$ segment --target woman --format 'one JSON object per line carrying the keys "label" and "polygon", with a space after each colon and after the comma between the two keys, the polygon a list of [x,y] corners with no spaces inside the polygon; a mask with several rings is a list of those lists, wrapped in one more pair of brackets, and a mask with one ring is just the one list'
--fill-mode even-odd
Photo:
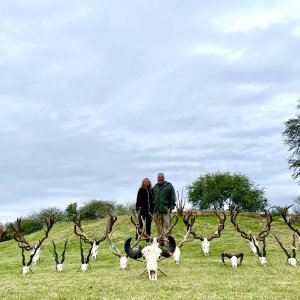
{"label": "woman", "polygon": [[[139,220],[140,226],[142,229],[144,220],[146,227],[146,234],[150,236],[151,234],[151,225],[152,219],[151,215],[153,214],[153,201],[152,186],[151,182],[148,178],[144,178],[142,182],[137,194],[136,205],[136,209],[138,213],[140,209]],[[150,241],[150,239],[147,239],[147,245]]]}

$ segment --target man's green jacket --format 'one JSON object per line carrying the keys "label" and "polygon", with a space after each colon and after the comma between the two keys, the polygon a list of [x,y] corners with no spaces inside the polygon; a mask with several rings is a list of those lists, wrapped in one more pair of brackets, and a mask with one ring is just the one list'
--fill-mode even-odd
{"label": "man's green jacket", "polygon": [[163,213],[167,213],[169,209],[174,209],[176,202],[176,196],[174,188],[172,184],[166,181],[161,185],[158,184],[158,183],[154,185],[153,190],[152,188],[154,199],[154,212]]}

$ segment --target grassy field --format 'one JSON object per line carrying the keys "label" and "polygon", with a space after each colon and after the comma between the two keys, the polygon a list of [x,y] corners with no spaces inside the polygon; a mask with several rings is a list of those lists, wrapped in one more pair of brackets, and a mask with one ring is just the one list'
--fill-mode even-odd
{"label": "grassy field", "polygon": [[[227,218],[224,231],[219,239],[212,240],[210,254],[207,258],[201,252],[199,240],[195,240],[185,245],[181,250],[182,254],[180,264],[176,265],[172,257],[159,262],[159,269],[168,276],[165,276],[159,272],[157,281],[150,281],[147,274],[140,277],[145,268],[144,264],[130,259],[129,268],[124,271],[119,268],[118,258],[111,253],[107,240],[100,245],[97,260],[91,262],[91,268],[85,273],[78,271],[81,263],[78,237],[73,234],[73,223],[55,224],[41,252],[41,258],[37,265],[32,267],[32,272],[24,276],[20,273],[22,266],[22,258],[20,249],[14,240],[0,243],[0,273],[1,283],[0,291],[1,299],[299,299],[300,266],[293,267],[286,264],[286,256],[279,247],[272,234],[267,237],[267,257],[271,264],[264,266],[259,265],[257,257],[250,253],[249,243],[236,232],[230,222],[230,218]],[[134,237],[134,229],[128,216],[119,216],[113,230],[113,241],[124,255],[123,244],[128,237]],[[194,230],[205,236],[212,235],[216,230],[218,221],[215,216],[199,216],[194,226]],[[281,220],[275,219],[272,224],[271,232],[276,234],[290,252],[292,247],[292,232]],[[69,236],[69,241],[63,273],[55,272],[55,263],[51,252],[53,239],[57,245],[58,252],[62,252],[64,240]],[[261,229],[262,223],[259,218],[242,216],[238,216],[237,221],[240,227],[255,234]],[[83,222],[81,223],[88,236],[100,236],[105,232],[106,220]],[[244,259],[242,266],[233,269],[228,259],[224,265],[221,260],[221,254],[224,250],[233,253],[243,251]],[[185,230],[181,218],[173,231],[173,235],[178,243],[182,240]],[[36,242],[44,235],[42,231],[26,236],[30,242]]]}

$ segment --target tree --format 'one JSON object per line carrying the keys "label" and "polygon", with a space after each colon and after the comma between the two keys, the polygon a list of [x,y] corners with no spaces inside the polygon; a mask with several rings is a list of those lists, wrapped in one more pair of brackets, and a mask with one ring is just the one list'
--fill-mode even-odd
{"label": "tree", "polygon": [[77,202],[72,202],[74,203],[71,203],[66,207],[65,212],[68,222],[69,221],[73,220],[73,217],[77,214],[78,210],[78,206]]}
{"label": "tree", "polygon": [[84,206],[80,208],[79,212],[81,213],[83,219],[92,220],[102,219],[107,214],[107,210],[110,209],[115,210],[115,203],[111,201],[97,200],[92,200],[88,202],[86,202]]}
{"label": "tree", "polygon": [[[284,144],[289,147],[288,148],[288,152],[289,151],[293,152],[288,160],[289,168],[293,170],[293,174],[292,175],[293,179],[295,179],[300,178],[300,113],[298,113],[295,118],[290,119],[286,122],[284,123],[285,125],[285,129],[283,133],[284,139]],[[299,103],[296,108],[296,109],[300,110],[300,98],[298,101]]]}
{"label": "tree", "polygon": [[223,173],[217,172],[211,174],[209,173],[199,177],[198,180],[187,186],[188,194],[188,202],[190,202],[194,208],[205,210],[214,209],[224,209],[227,205],[230,210],[236,205],[239,205],[240,209],[247,211],[257,212],[265,209],[268,204],[264,190],[260,188],[244,175],[238,174],[231,175],[227,172]]}
{"label": "tree", "polygon": [[300,196],[298,196],[294,199],[294,203],[293,210],[294,214],[299,215],[300,215]]}

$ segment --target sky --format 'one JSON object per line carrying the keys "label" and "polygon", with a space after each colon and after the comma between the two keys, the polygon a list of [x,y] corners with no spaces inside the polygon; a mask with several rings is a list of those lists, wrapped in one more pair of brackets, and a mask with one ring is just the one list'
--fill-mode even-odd
{"label": "sky", "polygon": [[11,0],[1,1],[0,8],[0,223],[10,222],[45,208],[56,207],[64,210],[73,201],[80,206],[93,199],[113,201],[119,204],[134,203],[142,179],[148,177],[155,185],[157,172],[164,172],[166,178],[179,192],[204,174],[217,172],[242,173],[265,191],[270,205],[290,205],[299,194],[299,185],[291,176],[287,161],[291,154],[283,142],[284,122],[296,116],[300,85],[300,1],[229,1],[196,1],[162,0],[146,1]]}

